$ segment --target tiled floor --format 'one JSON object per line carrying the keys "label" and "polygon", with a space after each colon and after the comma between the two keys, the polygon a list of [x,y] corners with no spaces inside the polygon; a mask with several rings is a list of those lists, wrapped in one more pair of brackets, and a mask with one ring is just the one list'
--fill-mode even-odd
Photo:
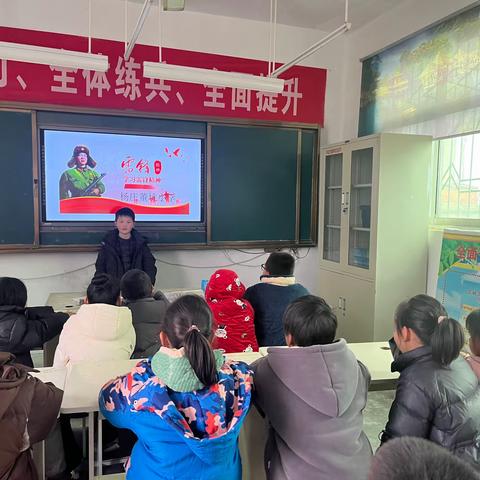
{"label": "tiled floor", "polygon": [[389,411],[394,397],[395,391],[393,390],[389,390],[385,391],[377,391],[369,392],[368,397],[367,405],[364,411],[364,430],[368,437],[372,446],[374,453],[380,443],[378,438],[380,433],[384,428],[387,420]]}

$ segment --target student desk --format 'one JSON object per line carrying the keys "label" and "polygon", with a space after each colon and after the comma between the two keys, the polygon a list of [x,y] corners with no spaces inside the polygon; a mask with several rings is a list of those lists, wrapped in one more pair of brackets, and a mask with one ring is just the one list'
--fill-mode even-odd
{"label": "student desk", "polygon": [[[46,305],[51,306],[54,310],[69,313],[75,313],[79,308],[81,304],[80,300],[84,299],[86,295],[85,292],[66,292],[62,293],[51,293],[47,300]],[[166,289],[161,291],[170,302],[183,295],[192,294],[198,295],[203,297],[205,293],[200,289],[181,289],[177,288],[175,289]]]}
{"label": "student desk", "polygon": [[[64,312],[70,314],[70,315],[76,313],[80,307],[86,295],[85,292],[66,292],[62,293],[51,293],[48,298],[46,304],[47,306],[51,306],[56,312]],[[203,297],[205,293],[200,289],[180,289],[168,289],[162,290],[162,292],[170,302],[183,295],[190,294],[194,294]],[[58,336],[52,339],[44,345],[43,362],[43,366],[52,366],[55,352],[58,343]]]}
{"label": "student desk", "polygon": [[[111,379],[129,372],[140,360],[93,361],[73,363],[66,368],[58,368],[48,367],[39,369],[33,375],[45,382],[50,381],[60,388],[65,389],[60,412],[64,414],[84,413],[88,414],[88,479],[94,479],[95,469],[94,449],[95,443],[95,414],[98,410],[98,397],[101,387]],[[263,475],[263,448],[266,431],[263,427],[264,423],[256,411],[252,408],[242,429],[239,442],[243,466],[243,479],[259,480],[263,477],[253,473],[253,469]],[[98,414],[97,427],[97,465],[102,466],[102,419]],[[240,360],[250,363],[261,357],[260,353],[239,353],[226,356],[231,359]]]}
{"label": "student desk", "polygon": [[[398,372],[391,372],[390,367],[393,359],[388,342],[369,342],[365,343],[349,343],[348,346],[355,355],[357,359],[367,367],[371,376],[371,381],[369,390],[389,390],[395,388],[396,382],[399,376]],[[260,347],[260,353],[267,356],[267,349],[270,347]]]}

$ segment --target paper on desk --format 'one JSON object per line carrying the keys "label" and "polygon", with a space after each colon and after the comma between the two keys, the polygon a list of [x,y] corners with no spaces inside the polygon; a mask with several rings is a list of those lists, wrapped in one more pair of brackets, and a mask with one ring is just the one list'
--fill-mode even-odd
{"label": "paper on desk", "polygon": [[200,289],[179,289],[175,290],[171,289],[165,289],[167,290],[162,290],[162,292],[170,303],[174,301],[180,297],[186,295],[195,295],[199,296],[204,297],[204,292]]}

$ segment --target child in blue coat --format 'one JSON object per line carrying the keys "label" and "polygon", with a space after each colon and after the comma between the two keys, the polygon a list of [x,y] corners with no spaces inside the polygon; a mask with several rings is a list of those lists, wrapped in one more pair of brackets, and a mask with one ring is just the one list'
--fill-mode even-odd
{"label": "child in blue coat", "polygon": [[101,412],[115,426],[132,430],[138,437],[127,468],[127,480],[141,479],[212,480],[241,480],[241,462],[237,443],[241,426],[250,408],[252,381],[252,374],[247,365],[241,362],[226,361],[220,352],[211,348],[212,330],[212,318],[210,309],[204,300],[199,297],[189,295],[181,297],[169,306],[165,316],[164,329],[160,334],[162,347],[152,358],[139,362],[131,372],[106,384],[101,391],[99,400]]}

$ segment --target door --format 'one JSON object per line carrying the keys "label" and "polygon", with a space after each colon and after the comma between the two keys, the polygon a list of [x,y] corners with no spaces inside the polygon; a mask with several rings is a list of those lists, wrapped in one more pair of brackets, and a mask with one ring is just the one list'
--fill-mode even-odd
{"label": "door", "polygon": [[352,276],[344,273],[320,269],[319,277],[320,281],[319,287],[320,295],[333,309],[337,317],[338,325],[337,334],[337,338],[344,338],[351,343],[366,342],[373,341],[374,333],[374,316],[375,294],[374,283],[370,280]]}
{"label": "door", "polygon": [[377,143],[375,139],[349,144],[348,165],[344,170],[345,176],[345,219],[344,226],[345,238],[343,246],[344,257],[343,261],[347,271],[361,276],[372,277],[372,267],[374,263],[372,247],[372,234],[377,216],[375,210],[376,206],[374,201],[376,170]]}
{"label": "door", "polygon": [[334,147],[334,148],[326,150],[322,164],[321,174],[323,179],[322,188],[323,207],[322,238],[321,244],[322,248],[322,259],[338,265],[341,260],[341,238],[342,208],[344,196],[343,187],[343,178],[344,156],[342,147]]}

